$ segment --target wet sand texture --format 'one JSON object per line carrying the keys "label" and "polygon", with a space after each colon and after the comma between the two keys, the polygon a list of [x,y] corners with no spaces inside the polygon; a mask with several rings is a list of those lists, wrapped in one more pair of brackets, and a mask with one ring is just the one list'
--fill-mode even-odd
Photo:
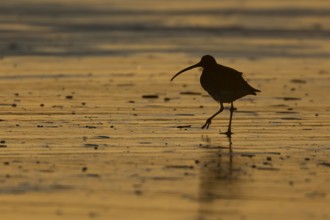
{"label": "wet sand texture", "polygon": [[[219,1],[190,1],[186,5],[179,1],[119,1],[98,0],[94,1],[37,1],[17,0],[0,3],[0,188],[0,207],[1,219],[262,219],[330,219],[330,138],[329,131],[330,47],[329,36],[330,8],[327,1],[261,1],[255,0],[223,2]],[[236,102],[232,128],[234,133],[231,140],[219,133],[227,130],[229,112],[227,104],[225,111],[215,118],[209,130],[200,129],[206,119],[218,109],[218,104],[201,89],[199,82],[200,70],[196,69],[183,74],[173,82],[169,80],[178,70],[198,62],[203,54],[212,54],[219,63],[242,71],[250,84],[262,91],[258,96],[248,96]]]}

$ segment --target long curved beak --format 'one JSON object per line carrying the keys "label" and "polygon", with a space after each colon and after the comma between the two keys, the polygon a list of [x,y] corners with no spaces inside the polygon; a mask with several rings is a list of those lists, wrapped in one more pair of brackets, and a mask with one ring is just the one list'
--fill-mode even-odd
{"label": "long curved beak", "polygon": [[193,65],[182,70],[173,76],[170,81],[171,81],[175,78],[180,74],[184,72],[197,67],[201,67],[201,65],[202,64],[198,63],[194,65]]}

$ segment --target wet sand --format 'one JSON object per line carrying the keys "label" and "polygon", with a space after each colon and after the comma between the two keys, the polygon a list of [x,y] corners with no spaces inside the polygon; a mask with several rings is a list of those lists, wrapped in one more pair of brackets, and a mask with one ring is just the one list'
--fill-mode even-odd
{"label": "wet sand", "polygon": [[[301,1],[297,7],[294,2],[262,1],[232,1],[226,4],[215,1],[191,1],[189,5],[183,5],[175,1],[141,2],[136,6],[130,1],[70,1],[21,1],[15,3],[0,3],[1,16],[0,103],[0,212],[3,219],[231,219],[330,219],[330,174],[329,96],[330,80],[329,68],[330,48],[328,23],[330,7],[325,1]],[[233,135],[231,139],[219,133],[226,131],[229,114],[228,104],[223,113],[216,117],[208,130],[199,129],[207,118],[217,110],[219,106],[199,86],[200,70],[196,69],[181,75],[173,82],[168,81],[179,70],[198,61],[203,54],[213,54],[220,63],[242,71],[250,84],[262,91],[258,96],[248,96],[236,102],[233,123]]]}

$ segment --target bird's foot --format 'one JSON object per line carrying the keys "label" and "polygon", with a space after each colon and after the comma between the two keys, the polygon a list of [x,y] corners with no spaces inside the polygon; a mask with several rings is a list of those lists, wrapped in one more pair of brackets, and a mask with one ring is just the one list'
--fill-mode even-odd
{"label": "bird's foot", "polygon": [[205,124],[200,128],[204,129],[208,129],[211,124],[212,120],[208,119],[207,119]]}
{"label": "bird's foot", "polygon": [[226,137],[231,137],[232,134],[234,134],[230,131],[232,130],[227,130],[227,131],[220,134],[224,134],[228,136]]}

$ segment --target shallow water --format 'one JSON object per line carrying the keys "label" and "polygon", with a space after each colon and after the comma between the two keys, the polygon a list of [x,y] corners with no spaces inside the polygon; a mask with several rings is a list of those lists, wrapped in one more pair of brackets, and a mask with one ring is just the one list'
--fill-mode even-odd
{"label": "shallow water", "polygon": [[[129,1],[70,1],[22,1],[14,3],[0,3],[1,12],[0,107],[0,165],[2,172],[0,176],[0,211],[4,219],[247,219],[329,219],[329,174],[330,170],[329,149],[329,93],[330,77],[329,73],[328,4],[323,1],[301,1],[297,7],[294,2],[262,1],[232,1],[226,4],[215,1],[190,1],[189,5],[183,5],[175,1],[142,2],[135,6]],[[171,82],[170,78],[179,70],[198,61],[206,52],[214,55],[220,63],[242,71],[250,84],[262,91],[258,96],[248,96],[236,102],[233,123],[234,136],[230,139],[218,132],[226,131],[229,115],[228,106],[213,122],[209,130],[201,130],[202,123],[220,107],[199,86],[200,70],[191,70]]]}

